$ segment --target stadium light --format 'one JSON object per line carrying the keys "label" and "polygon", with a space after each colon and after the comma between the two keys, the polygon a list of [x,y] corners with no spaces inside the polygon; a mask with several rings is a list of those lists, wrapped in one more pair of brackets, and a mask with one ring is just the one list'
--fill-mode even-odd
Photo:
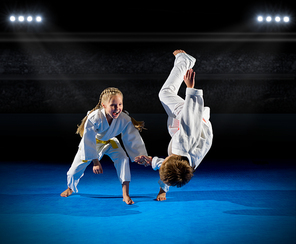
{"label": "stadium light", "polygon": [[272,19],[271,16],[267,16],[269,17],[266,17],[266,21],[269,22],[271,22]]}
{"label": "stadium light", "polygon": [[263,17],[262,16],[258,16],[257,19],[260,23],[261,22],[263,21]]}
{"label": "stadium light", "polygon": [[286,23],[290,21],[289,17],[285,16],[283,20],[285,21],[283,22],[287,22]]}
{"label": "stadium light", "polygon": [[257,22],[264,23],[269,23],[271,24],[272,22],[281,23],[286,23],[290,22],[290,18],[289,16],[273,15],[275,16],[269,15],[260,15],[258,16],[257,17]]}
{"label": "stadium light", "polygon": [[42,17],[39,15],[34,16],[30,15],[25,15],[27,16],[21,15],[20,14],[17,18],[15,15],[11,15],[9,18],[10,22],[21,23],[25,23],[25,22],[29,23],[33,22],[37,23],[35,22],[39,23],[43,21]]}
{"label": "stadium light", "polygon": [[24,20],[24,16],[19,16],[18,18],[19,22],[23,22]]}

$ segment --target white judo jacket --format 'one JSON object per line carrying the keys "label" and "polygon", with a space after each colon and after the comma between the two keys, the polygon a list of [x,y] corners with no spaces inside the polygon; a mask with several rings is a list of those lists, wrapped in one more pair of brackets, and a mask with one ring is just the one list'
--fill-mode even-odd
{"label": "white judo jacket", "polygon": [[98,153],[96,149],[96,139],[107,141],[121,134],[121,138],[125,149],[131,161],[133,162],[136,156],[143,155],[147,155],[147,153],[144,142],[141,137],[139,131],[136,129],[131,121],[131,118],[126,114],[122,112],[118,118],[112,121],[111,125],[109,125],[106,117],[104,108],[93,111],[93,112],[88,115],[88,118],[85,124],[84,130],[84,134],[80,142],[79,147],[81,151],[81,160],[92,160],[98,158]]}

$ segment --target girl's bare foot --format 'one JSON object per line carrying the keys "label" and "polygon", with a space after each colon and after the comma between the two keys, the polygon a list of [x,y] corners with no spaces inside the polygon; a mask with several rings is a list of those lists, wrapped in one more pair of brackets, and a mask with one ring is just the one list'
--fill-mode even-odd
{"label": "girl's bare foot", "polygon": [[173,53],[175,56],[179,53],[187,53],[183,50],[175,50]]}
{"label": "girl's bare foot", "polygon": [[124,183],[123,181],[122,187],[123,197],[123,201],[127,203],[126,204],[130,205],[134,204],[133,200],[129,197],[129,181],[125,181]]}
{"label": "girl's bare foot", "polygon": [[65,197],[71,196],[70,195],[74,192],[69,188],[67,189],[63,192],[60,194],[60,196]]}
{"label": "girl's bare foot", "polygon": [[166,193],[161,187],[160,190],[157,196],[156,200],[158,201],[162,201],[166,200]]}
{"label": "girl's bare foot", "polygon": [[127,195],[128,196],[123,196],[123,201],[127,203],[126,204],[130,205],[134,204],[134,201]]}

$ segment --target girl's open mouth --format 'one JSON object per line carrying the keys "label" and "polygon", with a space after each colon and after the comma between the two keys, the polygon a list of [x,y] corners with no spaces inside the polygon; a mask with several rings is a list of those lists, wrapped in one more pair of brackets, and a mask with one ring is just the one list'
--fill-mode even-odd
{"label": "girl's open mouth", "polygon": [[121,111],[116,111],[118,112],[113,112],[113,116],[117,116],[120,112]]}

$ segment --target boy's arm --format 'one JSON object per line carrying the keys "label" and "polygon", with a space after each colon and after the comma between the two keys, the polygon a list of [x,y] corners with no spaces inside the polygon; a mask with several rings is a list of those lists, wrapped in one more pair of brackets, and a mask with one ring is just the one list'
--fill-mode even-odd
{"label": "boy's arm", "polygon": [[195,71],[194,73],[193,69],[189,69],[184,76],[184,81],[187,87],[190,88],[194,88],[195,82]]}

